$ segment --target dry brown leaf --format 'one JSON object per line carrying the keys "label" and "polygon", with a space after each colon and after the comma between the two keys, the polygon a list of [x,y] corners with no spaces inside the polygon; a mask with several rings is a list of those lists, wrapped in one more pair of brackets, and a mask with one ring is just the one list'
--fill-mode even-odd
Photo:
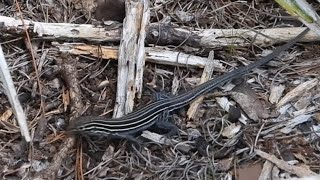
{"label": "dry brown leaf", "polygon": [[257,121],[261,119],[261,118],[264,119],[269,118],[269,113],[267,109],[263,104],[256,94],[254,90],[253,90],[247,86],[243,85],[239,85],[234,88],[233,87],[232,97],[239,105],[242,109],[252,120]]}

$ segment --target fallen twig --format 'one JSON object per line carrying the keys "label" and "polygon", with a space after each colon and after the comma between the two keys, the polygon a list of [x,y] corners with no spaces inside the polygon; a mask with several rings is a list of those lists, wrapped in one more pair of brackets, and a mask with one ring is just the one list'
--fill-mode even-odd
{"label": "fallen twig", "polygon": [[310,170],[308,166],[304,165],[305,166],[301,166],[291,165],[289,164],[285,161],[277,158],[276,156],[272,155],[269,154],[257,149],[255,149],[255,153],[265,159],[273,163],[278,167],[283,170],[289,173],[294,174],[300,177],[308,176],[312,175],[316,175],[316,173]]}
{"label": "fallen twig", "polygon": [[[221,47],[228,47],[233,46],[242,47],[249,46],[253,44],[261,46],[269,46],[275,44],[286,42],[295,37],[306,28],[295,27],[293,28],[273,28],[260,30],[242,29],[207,29],[196,31],[190,31],[185,29],[172,27],[172,24],[154,23],[149,25],[146,39],[148,43],[158,44],[162,45],[169,44],[174,44],[178,45],[184,43],[192,47],[204,47],[208,48]],[[24,22],[27,28],[34,33],[33,36],[44,39],[53,40],[64,40],[68,41],[71,39],[74,41],[82,41],[84,40],[92,42],[119,42],[122,29],[118,28],[113,28],[112,24],[108,25],[100,26],[85,24],[51,23],[47,23],[24,20]],[[22,34],[24,32],[21,21],[14,18],[4,16],[0,16],[0,22],[2,25],[0,28],[1,33]],[[302,42],[311,42],[320,41],[320,36],[311,31],[299,41]]]}

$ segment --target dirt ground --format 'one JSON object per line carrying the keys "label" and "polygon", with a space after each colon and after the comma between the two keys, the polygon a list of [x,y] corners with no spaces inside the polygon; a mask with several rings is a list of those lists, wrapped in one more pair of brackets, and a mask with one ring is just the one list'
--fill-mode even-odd
{"label": "dirt ground", "polygon": [[[13,80],[28,121],[28,126],[33,138],[33,143],[26,143],[22,137],[11,106],[7,98],[4,87],[0,83],[0,179],[169,179],[220,179],[255,180],[270,168],[269,177],[276,179],[300,176],[295,167],[306,172],[310,171],[320,174],[320,111],[320,90],[318,81],[320,76],[320,54],[318,42],[298,43],[283,53],[274,61],[241,77],[206,95],[199,107],[195,117],[189,119],[186,114],[188,106],[173,112],[170,118],[179,129],[179,134],[168,138],[173,142],[163,144],[140,136],[136,137],[141,143],[140,150],[135,149],[127,140],[96,137],[87,137],[76,135],[75,144],[71,139],[74,135],[66,130],[69,120],[81,115],[112,117],[117,91],[117,61],[84,55],[67,54],[60,51],[52,42],[67,43],[79,42],[93,45],[112,46],[119,46],[119,42],[93,42],[76,39],[54,40],[36,36],[29,30],[30,40],[24,34],[0,28],[0,42],[10,69]],[[158,23],[169,20],[173,26],[190,30],[209,29],[258,29],[299,27],[303,24],[289,15],[273,1],[259,0],[240,1],[226,0],[150,0],[150,23]],[[11,0],[2,0],[0,4],[0,15],[37,22],[57,23],[90,24],[101,25],[103,20],[113,20],[121,22],[125,16],[123,1],[63,0],[56,1],[44,0],[34,0],[24,1],[18,4]],[[135,100],[135,110],[153,101],[155,91],[173,96],[190,90],[199,82],[203,69],[195,66],[180,67],[147,62],[144,69],[142,97]],[[146,43],[146,47],[156,47],[206,58],[214,51],[214,57],[223,65],[224,71],[213,70],[213,78],[241,66],[249,64],[278,45],[264,47],[257,45],[208,48],[183,44]],[[300,93],[280,108],[276,107],[279,100],[305,83],[306,87]],[[82,107],[74,114],[74,94]],[[274,102],[270,99],[270,93],[280,94],[278,99]],[[162,135],[166,133],[154,128],[149,131]],[[71,93],[72,86],[76,86],[80,90],[75,94]],[[319,11],[319,3],[311,1],[314,8]],[[231,103],[229,113],[224,106],[226,102]],[[245,120],[239,121],[241,113]],[[285,170],[288,164],[292,171]],[[38,67],[36,72],[34,64]],[[232,90],[231,83],[235,86]]]}

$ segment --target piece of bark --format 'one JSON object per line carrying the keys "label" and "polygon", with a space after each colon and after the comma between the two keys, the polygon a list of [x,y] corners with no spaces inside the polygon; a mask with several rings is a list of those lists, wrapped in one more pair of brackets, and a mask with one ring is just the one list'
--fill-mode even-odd
{"label": "piece of bark", "polygon": [[[150,44],[157,44],[166,45],[171,44],[176,45],[185,44],[194,47],[212,48],[219,47],[228,47],[232,46],[239,47],[247,47],[253,44],[260,46],[270,46],[274,44],[282,43],[286,42],[300,34],[305,28],[296,27],[294,28],[273,28],[260,30],[240,29],[208,29],[191,31],[173,26],[169,23],[154,23],[150,24],[147,33],[146,42]],[[81,41],[85,40],[89,42],[101,43],[102,42],[119,42],[122,29],[119,27],[115,28],[112,24],[110,25],[99,26],[87,24],[52,23],[34,22],[35,21],[24,20],[25,25],[29,32],[33,32],[33,37],[51,40],[61,40],[70,41],[71,38],[74,41]],[[14,18],[4,16],[0,16],[0,32],[3,34],[24,35],[25,31],[21,21]],[[299,42],[312,42],[319,41],[320,37],[310,30],[304,37],[299,40]]]}

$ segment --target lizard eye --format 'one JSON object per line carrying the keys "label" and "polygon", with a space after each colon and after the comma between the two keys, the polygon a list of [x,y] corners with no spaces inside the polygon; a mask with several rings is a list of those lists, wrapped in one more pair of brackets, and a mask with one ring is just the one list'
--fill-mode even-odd
{"label": "lizard eye", "polygon": [[80,131],[84,131],[84,127],[82,126],[80,126],[75,130]]}

